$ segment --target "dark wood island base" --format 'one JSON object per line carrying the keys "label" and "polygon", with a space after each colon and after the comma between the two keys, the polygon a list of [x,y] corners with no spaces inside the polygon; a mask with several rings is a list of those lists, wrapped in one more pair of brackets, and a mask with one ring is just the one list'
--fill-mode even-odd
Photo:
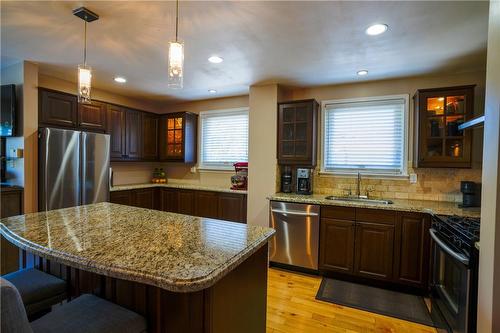
{"label": "dark wood island base", "polygon": [[148,332],[217,333],[233,332],[244,333],[266,332],[266,314],[268,247],[267,243],[211,287],[200,291],[183,293],[179,292],[172,292],[158,287],[110,277],[89,272],[60,264],[32,254],[22,250],[22,264],[23,268],[34,266],[39,269],[68,281],[68,293],[73,298],[85,293],[93,294],[136,312],[146,317],[148,324]]}

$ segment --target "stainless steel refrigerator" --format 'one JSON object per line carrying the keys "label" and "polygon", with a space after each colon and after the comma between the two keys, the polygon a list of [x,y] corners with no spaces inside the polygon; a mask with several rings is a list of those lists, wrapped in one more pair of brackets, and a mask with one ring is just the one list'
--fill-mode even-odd
{"label": "stainless steel refrigerator", "polygon": [[109,201],[109,183],[110,137],[106,134],[51,128],[40,128],[39,136],[39,211],[44,211],[100,202]]}

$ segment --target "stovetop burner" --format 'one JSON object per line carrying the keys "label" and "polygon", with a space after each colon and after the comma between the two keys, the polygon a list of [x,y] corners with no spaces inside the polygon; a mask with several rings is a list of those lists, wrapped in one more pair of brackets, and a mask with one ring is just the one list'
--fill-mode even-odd
{"label": "stovetop burner", "polygon": [[468,237],[472,238],[476,237],[479,238],[480,226],[480,218],[475,218],[455,216],[448,216],[446,220],[449,224],[460,232],[467,234]]}
{"label": "stovetop burner", "polygon": [[480,219],[467,217],[456,216],[436,215],[433,220],[433,228],[437,231],[441,238],[446,240],[450,244],[459,249],[468,255],[475,242],[479,241],[480,229]]}

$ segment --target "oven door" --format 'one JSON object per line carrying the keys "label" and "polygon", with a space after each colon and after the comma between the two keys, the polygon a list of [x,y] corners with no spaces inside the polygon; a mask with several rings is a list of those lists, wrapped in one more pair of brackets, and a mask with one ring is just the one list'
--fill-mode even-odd
{"label": "oven door", "polygon": [[466,256],[459,252],[451,245],[447,244],[444,240],[440,239],[438,234],[435,230],[431,228],[430,233],[433,240],[433,253],[432,286],[432,305],[437,306],[453,333],[466,333],[468,325],[468,311],[470,280],[470,275],[469,260]]}

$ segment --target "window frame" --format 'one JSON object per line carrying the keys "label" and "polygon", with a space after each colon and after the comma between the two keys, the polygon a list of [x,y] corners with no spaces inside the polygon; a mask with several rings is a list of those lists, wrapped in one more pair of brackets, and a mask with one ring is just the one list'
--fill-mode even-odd
{"label": "window frame", "polygon": [[[364,176],[379,178],[409,178],[409,172],[408,168],[409,164],[409,149],[410,133],[409,119],[410,115],[409,94],[398,94],[394,95],[374,96],[366,97],[362,97],[343,99],[325,100],[321,102],[320,131],[319,158],[320,169],[319,173],[324,175],[347,176],[355,175],[359,172]],[[393,100],[396,99],[404,99],[403,122],[403,147],[402,166],[400,172],[396,173],[392,172],[372,171],[365,169],[341,169],[343,170],[327,169],[325,166],[326,146],[325,141],[326,123],[325,118],[327,106],[333,104],[358,103],[365,102]]]}
{"label": "window frame", "polygon": [[[220,109],[203,111],[199,112],[198,137],[198,164],[197,169],[201,171],[220,171],[225,172],[234,171],[234,165],[210,164],[204,164],[203,157],[203,147],[204,149],[203,140],[203,121],[205,117],[219,114],[234,113],[239,113],[241,114],[246,113],[249,118],[249,107],[239,107],[241,108]],[[247,151],[247,160],[248,158],[248,149]],[[247,146],[248,148],[248,141]]]}

